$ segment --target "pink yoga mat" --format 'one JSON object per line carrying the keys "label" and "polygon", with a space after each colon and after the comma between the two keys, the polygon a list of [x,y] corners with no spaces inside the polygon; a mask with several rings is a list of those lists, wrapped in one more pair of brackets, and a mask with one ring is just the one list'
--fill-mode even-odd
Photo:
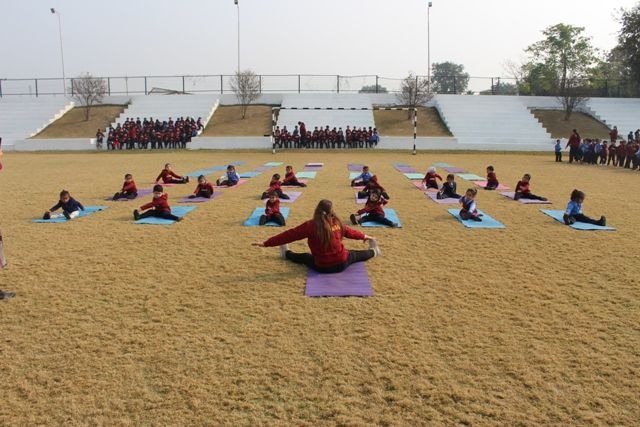
{"label": "pink yoga mat", "polygon": [[210,201],[223,195],[221,194],[224,194],[220,191],[218,192],[214,192],[214,193],[211,198],[205,198],[199,197],[193,198],[185,197],[178,200],[178,203],[205,203]]}
{"label": "pink yoga mat", "polygon": [[302,192],[290,191],[284,191],[284,193],[288,195],[291,199],[280,199],[280,202],[285,203],[294,203],[302,194]]}
{"label": "pink yoga mat", "polygon": [[426,191],[425,194],[426,196],[435,202],[439,204],[452,205],[456,205],[459,203],[459,199],[454,198],[438,199],[437,198],[438,191]]}
{"label": "pink yoga mat", "polygon": [[[485,188],[487,184],[487,181],[474,181],[474,184],[482,188]],[[499,184],[499,186],[495,189],[498,190],[509,190],[509,187],[502,185],[504,184]]]}
{"label": "pink yoga mat", "polygon": [[[518,200],[518,201],[523,204],[552,204],[552,202],[548,201],[544,201],[532,199],[526,199],[522,198]],[[500,194],[512,200],[514,199],[515,192],[501,192]]]}
{"label": "pink yoga mat", "polygon": [[305,291],[305,296],[312,297],[344,297],[351,296],[368,297],[373,296],[373,291],[366,268],[365,262],[359,262],[351,265],[341,273],[323,274],[310,269],[307,274],[307,279]]}
{"label": "pink yoga mat", "polygon": [[[417,188],[424,191],[424,185],[422,181],[412,180],[414,181],[410,181],[412,185],[413,185]],[[433,189],[436,191],[438,190]]]}

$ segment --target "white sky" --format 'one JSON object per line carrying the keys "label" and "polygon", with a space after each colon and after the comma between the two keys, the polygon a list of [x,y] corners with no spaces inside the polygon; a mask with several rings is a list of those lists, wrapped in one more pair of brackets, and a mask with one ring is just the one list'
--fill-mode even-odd
{"label": "white sky", "polygon": [[[235,71],[237,58],[237,12],[232,0],[112,0],[102,1],[58,0],[0,0],[0,78],[59,77],[61,73],[57,18],[48,11],[53,6],[61,12],[67,78],[85,71],[101,76],[196,74],[229,74]],[[334,74],[347,75],[374,74],[391,77],[403,77],[411,70],[425,75],[427,71],[427,0],[240,0],[241,26],[241,69],[249,68],[260,74]],[[637,0],[539,0],[532,2],[513,0],[433,0],[431,11],[431,62],[452,61],[462,63],[471,76],[507,76],[502,65],[506,59],[519,59],[525,47],[541,38],[541,30],[560,22],[583,26],[597,48],[609,50],[613,47],[619,26],[615,19],[617,9],[633,7]]]}

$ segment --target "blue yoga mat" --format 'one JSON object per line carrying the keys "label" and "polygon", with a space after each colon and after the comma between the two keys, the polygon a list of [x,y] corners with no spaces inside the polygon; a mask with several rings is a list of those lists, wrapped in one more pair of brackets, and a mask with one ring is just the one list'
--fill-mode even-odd
{"label": "blue yoga mat", "polygon": [[263,165],[265,166],[276,167],[281,165],[284,163],[282,162],[268,162]]}
{"label": "blue yoga mat", "polygon": [[311,179],[315,179],[316,177],[317,172],[315,171],[301,171],[296,173],[296,177],[302,179],[300,178]]}
{"label": "blue yoga mat", "polygon": [[[247,162],[243,161],[232,161],[234,162],[230,162],[229,164],[235,166],[240,166],[245,164]],[[226,170],[226,167],[225,168]]]}
{"label": "blue yoga mat", "polygon": [[484,181],[487,179],[484,177],[482,177],[475,174],[465,173],[460,173],[456,175],[462,179],[469,181]]}
{"label": "blue yoga mat", "polygon": [[226,166],[212,166],[214,167],[199,170],[187,173],[186,176],[193,177],[197,177],[201,175],[207,176],[213,174],[214,172],[226,170]]}
{"label": "blue yoga mat", "polygon": [[[141,224],[164,225],[171,225],[176,221],[161,218],[153,217],[148,217],[135,221],[135,224]],[[174,216],[183,217],[188,213],[196,209],[196,206],[175,206],[177,207],[172,207],[171,212]]]}
{"label": "blue yoga mat", "polygon": [[254,171],[246,171],[248,172],[243,172],[239,173],[240,178],[252,178],[262,174],[262,172]]}
{"label": "blue yoga mat", "polygon": [[[385,208],[384,211],[385,213],[385,217],[391,221],[397,223],[399,228],[403,227],[399,219],[395,210],[389,208]],[[366,222],[360,225],[363,227],[389,227],[385,225],[380,223],[374,222]]]}
{"label": "blue yoga mat", "polygon": [[410,180],[423,180],[425,175],[420,173],[404,173],[403,175]]}
{"label": "blue yoga mat", "polygon": [[479,210],[477,211],[481,214],[483,214],[481,222],[470,220],[463,220],[459,215],[460,208],[452,208],[447,211],[453,216],[467,228],[482,228],[497,229],[506,228],[503,224],[489,216],[483,212]]}
{"label": "blue yoga mat", "polygon": [[441,162],[437,163],[432,164],[433,167],[443,168],[447,167],[451,167],[451,165],[447,163]]}
{"label": "blue yoga mat", "polygon": [[[80,218],[88,216],[96,212],[104,210],[108,207],[106,206],[85,206],[85,210],[80,212],[79,216],[71,221],[74,221]],[[70,222],[63,215],[62,217],[58,217],[47,220],[41,218],[32,220],[32,222],[37,223],[61,223]],[[61,212],[53,212],[56,214]]]}
{"label": "blue yoga mat", "polygon": [[349,179],[352,180],[356,178],[362,174],[362,172],[350,172],[349,175]]}
{"label": "blue yoga mat", "polygon": [[[248,227],[259,226],[259,219],[261,215],[263,215],[265,210],[264,207],[257,207],[252,213],[250,217],[242,224]],[[286,220],[289,214],[289,207],[281,207],[280,212],[285,219]],[[272,222],[268,222],[264,225],[269,226],[280,226],[277,224]]]}
{"label": "blue yoga mat", "polygon": [[[602,231],[615,231],[615,228],[607,226],[601,226],[580,222],[576,222],[569,227],[577,230]],[[542,212],[547,215],[564,224],[564,218],[563,220],[564,211],[560,210],[553,210],[541,209],[541,213]]]}

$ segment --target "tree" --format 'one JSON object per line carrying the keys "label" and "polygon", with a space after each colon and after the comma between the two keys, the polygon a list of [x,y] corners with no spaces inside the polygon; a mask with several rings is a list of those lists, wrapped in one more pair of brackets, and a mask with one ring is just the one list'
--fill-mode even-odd
{"label": "tree", "polygon": [[502,82],[498,77],[491,88],[480,92],[481,95],[518,95],[518,88],[516,84],[508,82]]}
{"label": "tree", "polygon": [[625,67],[628,74],[636,83],[636,94],[640,93],[640,3],[630,9],[621,9],[621,15],[619,20],[621,24],[621,28],[618,34],[618,46],[614,49],[615,53],[620,59],[622,63]]}
{"label": "tree", "polygon": [[245,119],[247,109],[250,104],[259,98],[261,91],[259,78],[252,70],[246,70],[244,71],[239,71],[231,78],[230,87],[235,94],[241,107],[241,111],[242,119]]}
{"label": "tree", "polygon": [[88,121],[90,116],[90,111],[93,105],[101,103],[107,91],[107,83],[102,79],[93,77],[90,73],[85,73],[71,80],[71,91],[72,97],[85,107],[85,121]]}
{"label": "tree", "polygon": [[525,66],[531,71],[535,71],[538,75],[542,75],[545,84],[553,95],[557,97],[565,113],[565,120],[569,120],[572,112],[586,102],[588,98],[585,94],[590,71],[596,61],[595,51],[589,38],[583,34],[584,28],[560,23],[543,30],[544,39],[529,46],[525,51],[531,55],[531,61]]}
{"label": "tree", "polygon": [[452,93],[450,94],[464,93],[467,89],[470,77],[468,73],[466,73],[462,64],[456,64],[452,62],[443,62],[441,63],[434,63],[432,69],[432,91],[436,93]]}
{"label": "tree", "polygon": [[[426,78],[417,76],[410,72],[409,74],[401,83],[400,91],[396,96],[400,104],[405,107],[414,108],[414,109],[424,104],[430,100],[433,94],[429,89],[429,83]],[[412,115],[410,110],[408,114],[408,119],[411,119]]]}
{"label": "tree", "polygon": [[388,93],[388,91],[386,87],[379,85],[364,85],[359,91],[359,93]]}

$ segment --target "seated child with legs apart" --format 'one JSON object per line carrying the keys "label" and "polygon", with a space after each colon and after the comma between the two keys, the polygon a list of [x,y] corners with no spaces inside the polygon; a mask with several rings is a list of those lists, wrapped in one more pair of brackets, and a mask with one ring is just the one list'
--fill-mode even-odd
{"label": "seated child with legs apart", "polygon": [[485,189],[486,190],[495,190],[499,187],[499,182],[495,173],[495,170],[493,166],[488,166],[487,169],[487,183]]}
{"label": "seated child with legs apart", "polygon": [[357,192],[357,197],[360,199],[368,198],[370,193],[375,191],[379,193],[384,199],[389,200],[390,198],[388,194],[385,190],[379,183],[376,175],[373,175],[368,183],[364,186],[363,190]]}
{"label": "seated child with legs apart", "polygon": [[295,186],[304,187],[308,186],[306,184],[299,181],[296,176],[293,170],[293,166],[288,165],[287,167],[286,165],[286,172],[284,180],[282,181],[282,185],[285,186]]}
{"label": "seated child with legs apart", "polygon": [[571,225],[577,222],[581,222],[601,226],[606,226],[606,219],[603,215],[597,220],[592,219],[583,214],[582,209],[582,205],[586,195],[581,191],[574,189],[571,194],[569,202],[563,218],[566,225]]}
{"label": "seated child with legs apart", "polygon": [[131,174],[126,174],[124,177],[124,182],[122,188],[120,192],[115,193],[112,199],[114,201],[119,199],[124,198],[131,200],[136,198],[138,194],[137,191],[137,187],[135,183]]}
{"label": "seated child with legs apart", "polygon": [[277,193],[271,191],[268,195],[268,199],[266,203],[265,212],[259,219],[259,224],[264,226],[267,222],[271,221],[281,226],[287,225],[283,216],[280,211],[280,201]]}
{"label": "seated child with legs apart", "polygon": [[227,186],[229,187],[237,185],[240,179],[239,175],[236,171],[234,165],[228,165],[227,167],[226,174],[217,179],[216,184],[218,186]]}
{"label": "seated child with legs apart", "polygon": [[214,189],[210,182],[206,178],[203,174],[198,177],[198,184],[193,194],[188,197],[191,198],[211,198],[214,193]]}
{"label": "seated child with legs apart", "polygon": [[437,194],[437,199],[443,199],[452,198],[459,199],[462,197],[457,192],[457,185],[455,182],[455,178],[453,174],[448,174],[446,178],[446,182],[444,182],[442,187]]}
{"label": "seated child with legs apart", "polygon": [[369,166],[363,166],[362,171],[362,173],[356,177],[351,181],[351,186],[365,186],[371,179],[372,175],[369,170]]}
{"label": "seated child with legs apart", "polygon": [[383,208],[388,202],[381,194],[379,190],[372,190],[369,194],[365,207],[357,211],[357,214],[353,214],[349,217],[353,225],[362,224],[366,222],[377,222],[390,227],[397,227],[398,225],[385,217],[385,213]]}
{"label": "seated child with legs apart", "polygon": [[189,182],[189,177],[184,177],[177,174],[172,170],[171,164],[167,163],[154,182],[159,183],[161,179],[164,184],[184,184]]}
{"label": "seated child with legs apart", "polygon": [[[63,216],[68,220],[70,220],[79,216],[81,210],[84,211],[84,206],[78,201],[73,198],[67,190],[62,190],[59,195],[59,200],[57,204],[56,204],[43,214],[43,219],[48,220],[53,218],[57,218]],[[63,209],[61,214],[54,214],[52,213],[59,209]]]}
{"label": "seated child with legs apart", "polygon": [[422,181],[424,189],[434,189],[438,190],[439,188],[437,183],[437,179],[438,180],[442,181],[442,177],[436,173],[435,167],[429,167],[427,172]]}
{"label": "seated child with legs apart", "polygon": [[171,213],[171,208],[168,202],[168,196],[165,192],[164,194],[162,185],[156,184],[153,188],[153,197],[152,201],[140,207],[141,210],[145,210],[145,212],[140,213],[137,209],[133,211],[133,216],[136,221],[143,218],[154,217],[177,221],[181,221],[182,218],[176,216]]}
{"label": "seated child with legs apart", "polygon": [[529,174],[524,174],[521,180],[517,184],[515,188],[514,200],[525,199],[537,200],[544,201],[548,200],[544,197],[538,196],[532,193],[530,189],[530,185],[531,175]]}
{"label": "seated child with legs apart", "polygon": [[464,220],[482,221],[481,217],[482,215],[478,213],[475,198],[477,194],[477,190],[474,188],[468,188],[464,196],[459,201],[462,206],[460,211],[459,216]]}
{"label": "seated child with legs apart", "polygon": [[281,186],[280,179],[280,175],[276,173],[272,177],[268,189],[262,193],[261,198],[263,200],[269,198],[271,193],[275,193],[280,199],[290,199],[290,197],[282,191]]}

